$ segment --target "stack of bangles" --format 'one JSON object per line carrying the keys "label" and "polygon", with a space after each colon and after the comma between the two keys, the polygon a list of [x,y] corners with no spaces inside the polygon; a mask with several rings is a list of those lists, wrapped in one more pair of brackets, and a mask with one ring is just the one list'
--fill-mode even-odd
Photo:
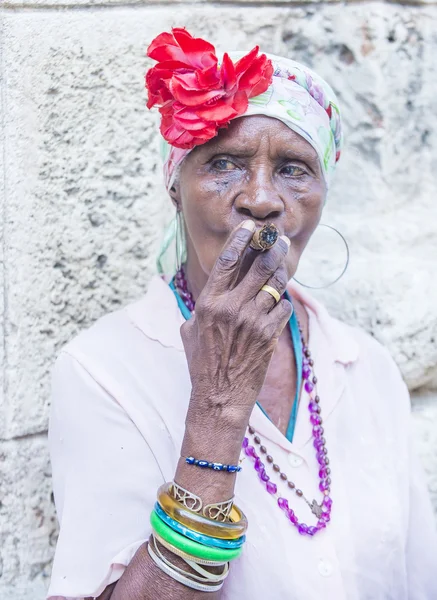
{"label": "stack of bangles", "polygon": [[[198,591],[213,592],[220,590],[229,572],[229,562],[239,557],[242,552],[247,526],[247,519],[240,509],[233,504],[233,499],[204,506],[200,498],[173,482],[164,484],[158,491],[156,504],[150,518],[153,531],[147,548],[150,556],[158,568],[172,578],[185,586]],[[187,564],[187,569],[181,568],[170,561],[167,553],[162,552],[163,548],[180,558]],[[212,571],[207,567],[213,567]]]}

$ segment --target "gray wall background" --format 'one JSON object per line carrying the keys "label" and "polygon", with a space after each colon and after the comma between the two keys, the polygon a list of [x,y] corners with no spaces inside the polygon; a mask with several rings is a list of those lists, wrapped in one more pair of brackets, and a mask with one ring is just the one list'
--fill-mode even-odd
{"label": "gray wall background", "polygon": [[100,316],[140,296],[147,288],[162,230],[172,211],[163,189],[156,140],[156,117],[146,111],[143,77],[147,64],[144,49],[156,34],[175,25],[186,25],[190,31],[214,42],[221,49],[249,49],[257,43],[266,51],[288,55],[315,68],[332,84],[340,97],[345,121],[346,145],[323,222],[337,226],[349,240],[352,256],[347,276],[332,288],[318,294],[336,316],[363,327],[390,348],[412,392],[415,432],[437,512],[437,207],[437,88],[437,7],[434,0],[407,4],[372,2],[268,2],[248,1],[185,2],[132,0],[0,0],[0,71],[1,79],[0,170],[1,210],[0,308],[0,596],[4,600],[42,600],[46,591],[57,534],[46,443],[50,368],[61,345]]}

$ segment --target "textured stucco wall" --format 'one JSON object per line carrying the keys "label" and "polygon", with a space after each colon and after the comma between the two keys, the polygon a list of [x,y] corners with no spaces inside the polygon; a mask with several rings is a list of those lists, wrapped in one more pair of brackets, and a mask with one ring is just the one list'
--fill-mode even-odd
{"label": "textured stucco wall", "polygon": [[170,215],[170,205],[162,189],[155,131],[156,117],[146,112],[143,82],[145,46],[155,34],[174,25],[185,25],[224,48],[248,48],[258,42],[266,51],[288,54],[314,67],[334,85],[343,105],[347,143],[323,222],[337,225],[349,241],[352,257],[348,273],[339,284],[319,294],[335,314],[368,330],[390,348],[412,390],[422,389],[414,394],[414,427],[437,511],[437,390],[437,290],[437,280],[433,277],[437,260],[437,224],[435,202],[437,190],[437,131],[435,96],[437,37],[437,7],[432,1],[416,6],[376,3],[328,4],[258,3],[157,2],[109,0],[33,1],[4,0],[0,5],[1,83],[0,167],[1,213],[0,276],[4,293],[0,294],[0,599],[5,600],[39,600],[44,597],[57,533],[46,444],[50,368],[59,347],[101,315],[139,296],[146,289],[163,225]]}

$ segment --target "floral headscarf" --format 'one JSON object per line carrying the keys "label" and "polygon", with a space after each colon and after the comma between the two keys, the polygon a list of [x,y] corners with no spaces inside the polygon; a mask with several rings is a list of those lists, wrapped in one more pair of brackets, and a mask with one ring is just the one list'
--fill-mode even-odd
{"label": "floral headscarf", "polygon": [[240,52],[225,53],[220,60],[216,55],[214,46],[202,39],[193,37],[184,29],[175,29],[170,33],[162,33],[149,45],[148,56],[158,61],[157,65],[149,70],[146,76],[146,86],[149,93],[148,108],[158,104],[161,115],[162,153],[164,161],[164,175],[167,188],[171,188],[178,167],[191,149],[210,140],[234,118],[251,115],[266,115],[280,120],[310,143],[317,152],[325,180],[328,187],[341,151],[342,138],[340,113],[336,97],[330,86],[318,75],[306,67],[290,59],[267,54],[258,54],[258,46],[247,54]]}

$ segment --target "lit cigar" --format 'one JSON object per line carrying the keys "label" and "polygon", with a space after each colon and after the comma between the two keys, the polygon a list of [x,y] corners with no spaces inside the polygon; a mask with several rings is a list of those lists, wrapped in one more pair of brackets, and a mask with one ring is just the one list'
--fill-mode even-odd
{"label": "lit cigar", "polygon": [[256,229],[253,235],[252,239],[250,243],[250,247],[255,250],[262,251],[268,250],[273,247],[277,240],[279,236],[279,231],[276,226],[272,223],[270,223]]}

